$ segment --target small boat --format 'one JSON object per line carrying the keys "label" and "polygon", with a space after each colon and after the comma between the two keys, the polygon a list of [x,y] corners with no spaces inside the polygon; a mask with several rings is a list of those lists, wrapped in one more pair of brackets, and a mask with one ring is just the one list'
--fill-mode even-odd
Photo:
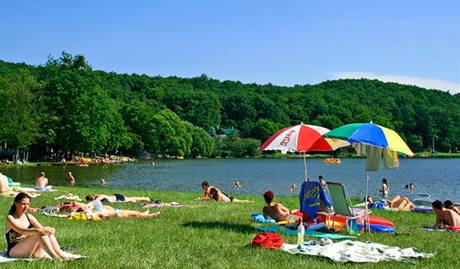
{"label": "small boat", "polygon": [[327,158],[323,160],[323,163],[328,164],[340,164],[341,162],[341,160],[337,158]]}

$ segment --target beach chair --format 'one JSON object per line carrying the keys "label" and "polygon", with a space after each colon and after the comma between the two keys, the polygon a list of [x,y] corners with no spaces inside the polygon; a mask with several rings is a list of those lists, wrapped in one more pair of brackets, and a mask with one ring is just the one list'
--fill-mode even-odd
{"label": "beach chair", "polygon": [[346,225],[347,229],[351,231],[355,231],[355,224],[357,229],[357,219],[363,217],[364,213],[363,211],[357,212],[352,206],[351,201],[346,188],[342,183],[332,182],[327,182],[328,189],[330,197],[331,197],[334,210],[334,215],[342,215],[346,217]]}

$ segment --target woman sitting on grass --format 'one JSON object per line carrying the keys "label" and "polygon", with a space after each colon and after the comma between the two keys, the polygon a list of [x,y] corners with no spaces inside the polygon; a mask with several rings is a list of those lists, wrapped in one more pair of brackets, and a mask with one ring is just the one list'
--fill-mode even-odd
{"label": "woman sitting on grass", "polygon": [[86,198],[87,201],[91,201],[96,200],[103,201],[105,200],[111,203],[116,202],[127,202],[150,201],[150,197],[130,197],[120,194],[106,195],[99,194],[95,195],[87,195]]}
{"label": "woman sitting on grass", "polygon": [[67,260],[77,258],[74,255],[63,252],[60,247],[55,237],[55,229],[51,227],[43,227],[32,215],[26,214],[30,205],[30,197],[25,193],[19,193],[15,198],[6,220],[6,227],[7,253],[10,257],[21,258],[32,258],[54,257],[60,260]]}

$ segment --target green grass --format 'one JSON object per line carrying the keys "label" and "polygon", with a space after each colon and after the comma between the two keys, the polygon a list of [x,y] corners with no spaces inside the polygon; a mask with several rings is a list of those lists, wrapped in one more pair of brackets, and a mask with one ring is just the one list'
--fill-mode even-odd
{"label": "green grass", "polygon": [[[56,227],[58,240],[62,246],[74,246],[72,252],[88,256],[84,259],[65,262],[43,260],[34,262],[16,262],[0,265],[3,268],[163,268],[370,268],[460,268],[459,250],[460,246],[460,233],[422,231],[420,227],[434,223],[434,215],[427,214],[378,211],[373,213],[394,221],[398,229],[398,235],[390,234],[373,234],[360,236],[359,240],[364,240],[402,247],[415,247],[424,252],[437,252],[435,258],[418,260],[415,265],[398,262],[383,262],[375,264],[337,264],[325,258],[289,254],[281,251],[253,248],[248,246],[257,233],[250,219],[250,213],[261,210],[263,202],[260,196],[241,196],[237,198],[255,200],[253,204],[220,204],[216,202],[205,202],[197,201],[198,193],[185,193],[75,188],[59,187],[60,192],[46,193],[32,200],[32,206],[54,205],[58,203],[54,198],[69,191],[82,197],[89,193],[111,193],[118,192],[131,196],[147,195],[153,199],[158,199],[164,202],[177,201],[187,206],[179,208],[163,208],[161,217],[152,219],[112,219],[99,222],[81,221],[47,217],[38,213],[33,213],[42,224]],[[279,197],[278,201],[293,209],[298,207],[297,197]],[[13,198],[0,198],[2,206],[1,216],[4,220]],[[113,204],[120,208],[141,210],[140,204],[131,203]],[[289,243],[295,243],[296,237],[286,235],[282,237]],[[6,243],[4,239],[0,241],[0,250],[6,250]]]}

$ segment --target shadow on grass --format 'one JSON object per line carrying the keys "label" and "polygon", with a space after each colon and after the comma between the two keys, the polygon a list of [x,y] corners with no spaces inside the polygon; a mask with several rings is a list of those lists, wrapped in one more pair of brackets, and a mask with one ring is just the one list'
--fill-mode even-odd
{"label": "shadow on grass", "polygon": [[227,222],[211,221],[202,222],[196,221],[191,221],[193,222],[188,222],[183,224],[183,226],[187,228],[206,229],[217,229],[230,231],[248,234],[249,233],[257,233],[257,230],[252,226],[245,224],[225,223]]}

